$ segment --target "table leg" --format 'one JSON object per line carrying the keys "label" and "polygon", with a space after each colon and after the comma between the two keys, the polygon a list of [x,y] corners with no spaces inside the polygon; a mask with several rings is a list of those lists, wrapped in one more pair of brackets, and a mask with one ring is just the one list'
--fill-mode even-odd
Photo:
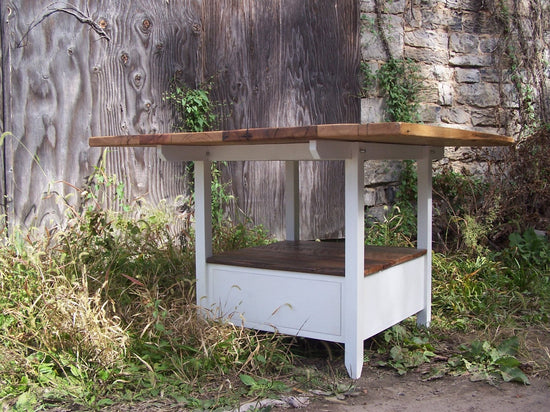
{"label": "table leg", "polygon": [[300,221],[299,216],[300,212],[299,205],[299,161],[285,161],[285,213],[286,235],[286,240],[300,240]]}
{"label": "table leg", "polygon": [[207,306],[206,263],[206,259],[212,255],[212,234],[211,191],[211,161],[194,161],[195,188],[195,233],[196,265],[196,294],[197,304],[200,308]]}
{"label": "table leg", "polygon": [[418,188],[418,213],[417,228],[418,238],[417,243],[419,248],[427,250],[426,259],[424,302],[424,309],[417,314],[417,324],[422,326],[429,327],[431,316],[431,271],[432,249],[432,156],[430,147],[426,147],[424,156],[418,160],[417,164]]}
{"label": "table leg", "polygon": [[364,272],[364,203],[363,199],[364,181],[363,160],[362,155],[359,151],[358,145],[354,145],[353,158],[345,160],[345,233],[346,237],[345,250],[345,276],[343,296],[344,307],[343,316],[345,352],[345,364],[351,378],[356,379],[360,377],[363,365],[363,340],[364,314],[362,297]]}

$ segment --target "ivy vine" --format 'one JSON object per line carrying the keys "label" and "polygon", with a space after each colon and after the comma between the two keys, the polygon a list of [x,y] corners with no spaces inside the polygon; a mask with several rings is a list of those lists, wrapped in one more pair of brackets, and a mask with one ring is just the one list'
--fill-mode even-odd
{"label": "ivy vine", "polygon": [[386,97],[386,114],[389,121],[410,122],[420,122],[419,106],[420,98],[420,93],[423,87],[421,78],[418,67],[411,59],[392,59],[382,65],[377,74],[379,85]]}
{"label": "ivy vine", "polygon": [[550,93],[548,89],[548,73],[550,69],[547,52],[550,47],[549,41],[545,36],[545,23],[550,17],[550,5],[547,0],[495,0],[493,14],[501,30],[500,65],[508,69],[509,79],[517,92],[520,136],[524,137],[532,134],[542,127],[550,128]]}
{"label": "ivy vine", "polygon": [[360,70],[362,77],[362,96],[367,95],[377,84],[382,95],[386,101],[386,120],[391,121],[416,123],[420,121],[420,99],[421,93],[424,88],[418,65],[413,60],[406,58],[394,58],[385,32],[382,14],[382,5],[380,0],[376,0],[374,5],[376,16],[374,23],[384,51],[387,57],[387,61],[381,65],[377,72],[373,73],[369,64],[365,61],[361,62]]}

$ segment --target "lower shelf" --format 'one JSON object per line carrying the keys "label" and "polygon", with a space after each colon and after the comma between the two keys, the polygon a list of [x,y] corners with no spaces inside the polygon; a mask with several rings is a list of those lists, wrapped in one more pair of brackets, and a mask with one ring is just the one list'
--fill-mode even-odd
{"label": "lower shelf", "polygon": [[345,255],[344,243],[330,242],[282,242],[271,245],[231,252],[209,258],[206,267],[204,283],[205,296],[199,296],[199,305],[208,310],[215,318],[224,318],[251,328],[344,343],[349,338],[351,321],[356,313],[361,313],[354,333],[365,339],[426,308],[429,303],[426,299],[426,280],[429,275],[429,264],[425,251],[413,249],[374,247],[366,247],[365,263],[367,276],[361,277],[359,281],[344,277]]}
{"label": "lower shelf", "polygon": [[[283,241],[268,245],[243,249],[227,252],[208,258],[206,262],[227,265],[265,269],[341,276],[345,276],[345,243],[341,241],[332,242],[298,241]],[[426,254],[426,250],[421,249],[377,246],[365,246],[365,276],[411,260]]]}

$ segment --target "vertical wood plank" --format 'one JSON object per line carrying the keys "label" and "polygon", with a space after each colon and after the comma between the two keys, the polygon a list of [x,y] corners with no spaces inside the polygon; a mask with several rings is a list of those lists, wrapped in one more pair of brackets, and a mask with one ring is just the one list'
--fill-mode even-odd
{"label": "vertical wood plank", "polygon": [[[205,49],[204,64],[206,77],[215,79],[215,95],[219,100],[229,103],[230,116],[224,120],[224,128],[287,126],[359,121],[358,80],[358,6],[354,0],[307,0],[259,1],[206,0],[204,4],[205,44],[218,46],[216,50]],[[300,164],[301,212],[301,237],[306,238],[342,236],[343,232],[343,164],[336,162],[316,162]],[[230,164],[224,171],[224,178],[232,182],[231,188],[238,199],[237,206],[256,223],[261,223],[280,239],[284,237],[284,163],[243,162]]]}
{"label": "vertical wood plank", "polygon": [[6,188],[11,201],[8,210],[10,221],[29,227],[47,223],[52,226],[63,220],[63,203],[71,197],[75,198],[75,192],[64,181],[80,186],[82,177],[87,174],[87,144],[85,136],[90,134],[89,113],[90,90],[86,60],[89,50],[90,30],[73,17],[65,13],[54,13],[49,17],[45,17],[48,2],[26,2],[24,8],[17,1],[2,5],[10,10],[6,31],[9,51],[9,95],[5,96],[5,106],[9,112],[6,116],[5,127],[13,133],[12,147],[6,157],[6,166],[9,172]]}
{"label": "vertical wood plank", "polygon": [[[5,116],[4,107],[5,96],[4,91],[8,89],[6,80],[10,77],[5,77],[4,74],[9,66],[9,55],[5,47],[5,35],[4,31],[6,26],[5,24],[0,24],[0,108],[0,132],[6,132],[4,116]],[[7,214],[7,190],[6,185],[7,173],[5,160],[6,152],[6,145],[0,145],[0,231],[4,228],[7,222],[6,220]],[[5,5],[0,3],[0,22],[5,21],[4,17],[6,12]]]}
{"label": "vertical wood plank", "polygon": [[[197,84],[200,75],[199,60],[201,24],[200,5],[193,1],[151,2],[142,0],[122,3],[114,1],[107,6],[98,7],[98,15],[107,22],[112,40],[107,44],[95,49],[94,107],[97,131],[93,131],[93,135],[167,132],[171,130],[171,109],[162,96],[167,89],[171,77],[178,76],[191,85]],[[109,149],[105,157],[105,166],[107,170],[123,178],[128,191],[128,197],[132,199],[143,196],[148,201],[155,203],[164,198],[171,198],[187,192],[184,164],[163,162],[159,160],[155,150],[148,148],[131,149]]]}
{"label": "vertical wood plank", "polygon": [[285,161],[285,225],[286,233],[286,240],[300,240],[300,221],[299,184],[299,165],[297,161]]}

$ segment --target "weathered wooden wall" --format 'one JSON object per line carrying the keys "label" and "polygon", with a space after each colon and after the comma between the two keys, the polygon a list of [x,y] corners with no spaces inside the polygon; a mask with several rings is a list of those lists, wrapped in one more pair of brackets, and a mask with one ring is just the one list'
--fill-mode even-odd
{"label": "weathered wooden wall", "polygon": [[[5,226],[6,207],[5,207],[7,198],[6,185],[5,151],[5,146],[0,144],[0,230]],[[4,19],[4,11],[2,7],[0,7],[0,102],[2,102],[0,105],[0,133],[4,132],[4,104],[3,106],[4,98],[3,78],[4,68],[3,47],[4,39],[3,26],[1,23]]]}
{"label": "weathered wooden wall", "polygon": [[[202,17],[205,22],[204,74],[215,79],[217,99],[230,103],[230,116],[225,121],[224,128],[288,126],[359,121],[358,82],[358,3],[354,0],[336,0],[238,1],[206,1]],[[301,180],[301,237],[306,238],[342,236],[343,227],[343,164],[339,162],[302,162],[300,166]],[[280,237],[284,235],[283,190],[284,165],[280,163],[238,162],[227,165],[226,177],[232,181],[232,188],[238,200],[238,207],[255,222],[264,224],[271,232]],[[210,51],[208,44],[217,47],[217,53]]]}
{"label": "weathered wooden wall", "polygon": [[[358,56],[358,6],[356,0],[286,0],[254,1],[182,0],[160,1],[134,0],[130,2],[76,0],[71,3],[47,0],[1,1],[4,128],[14,134],[5,141],[0,188],[10,222],[28,227],[62,222],[63,201],[76,202],[77,194],[72,186],[82,187],[96,166],[103,160],[107,172],[116,174],[125,183],[128,198],[142,197],[153,202],[185,193],[184,165],[159,162],[154,149],[107,150],[88,149],[87,138],[91,135],[103,135],[162,132],[171,130],[171,109],[161,100],[170,78],[176,74],[192,85],[212,77],[216,98],[230,104],[223,127],[279,126],[351,121],[358,121],[359,107],[356,99]],[[262,223],[276,234],[282,233],[282,179],[280,165],[248,164],[231,165],[229,172],[240,207],[258,223]],[[334,187],[340,188],[341,165],[302,164],[302,173],[304,236],[340,235],[342,223],[341,195],[326,199]],[[320,177],[312,181],[312,172]]]}
{"label": "weathered wooden wall", "polygon": [[103,157],[101,149],[88,149],[87,138],[92,135],[143,133],[170,130],[171,114],[161,98],[171,76],[179,69],[193,83],[197,74],[200,39],[197,30],[201,21],[200,7],[194,1],[176,0],[169,2],[134,1],[124,2],[115,0],[96,2],[83,1],[61,2],[23,0],[2,2],[5,104],[7,108],[4,127],[13,133],[14,138],[7,141],[6,154],[7,210],[10,222],[27,227],[45,225],[63,221],[62,204],[67,197],[73,203],[78,194],[71,186],[82,187],[102,158],[107,172],[116,175],[125,183],[128,198],[142,196],[153,202],[186,192],[182,165],[159,162],[154,149],[108,150]]}

